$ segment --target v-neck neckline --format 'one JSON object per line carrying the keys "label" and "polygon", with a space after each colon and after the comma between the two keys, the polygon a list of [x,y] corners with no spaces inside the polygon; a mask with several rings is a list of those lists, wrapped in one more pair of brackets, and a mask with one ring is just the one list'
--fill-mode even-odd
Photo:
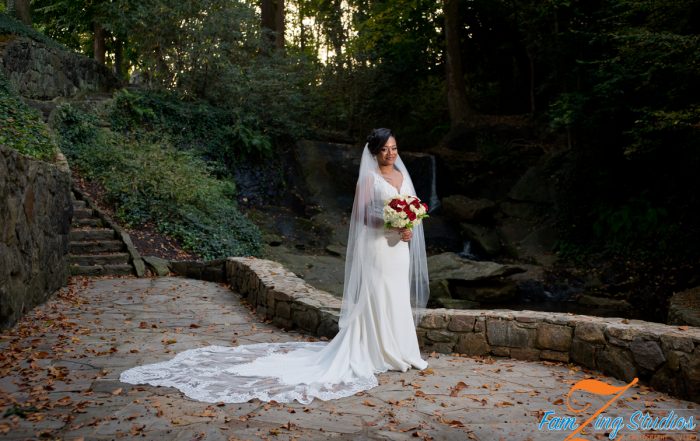
{"label": "v-neck neckline", "polygon": [[400,187],[398,188],[385,179],[381,172],[379,174],[380,178],[392,188],[396,190],[397,194],[401,194],[401,190],[405,181],[405,177],[401,171],[397,169],[398,172],[402,175],[402,179]]}

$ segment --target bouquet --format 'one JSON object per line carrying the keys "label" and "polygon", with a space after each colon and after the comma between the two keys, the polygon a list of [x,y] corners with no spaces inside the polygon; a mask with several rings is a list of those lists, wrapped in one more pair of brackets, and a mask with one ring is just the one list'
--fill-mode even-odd
{"label": "bouquet", "polygon": [[429,217],[427,213],[429,207],[415,196],[405,195],[400,195],[386,201],[383,210],[383,214],[386,228],[412,228],[417,225],[425,218]]}

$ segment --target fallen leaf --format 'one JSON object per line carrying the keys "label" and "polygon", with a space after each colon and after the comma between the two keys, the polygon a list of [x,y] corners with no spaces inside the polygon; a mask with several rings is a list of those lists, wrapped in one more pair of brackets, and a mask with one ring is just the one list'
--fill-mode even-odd
{"label": "fallen leaf", "polygon": [[457,397],[462,389],[464,389],[468,387],[465,382],[460,381],[455,386],[451,388],[451,391],[450,396],[453,397]]}

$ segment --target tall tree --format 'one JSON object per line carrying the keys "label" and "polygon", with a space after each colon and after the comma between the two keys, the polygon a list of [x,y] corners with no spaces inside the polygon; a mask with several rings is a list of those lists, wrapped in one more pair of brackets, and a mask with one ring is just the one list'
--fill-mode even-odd
{"label": "tall tree", "polygon": [[6,4],[8,12],[13,16],[25,24],[30,26],[32,25],[32,21],[31,17],[29,0],[7,0]]}
{"label": "tall tree", "polygon": [[472,112],[467,99],[461,56],[461,52],[459,34],[459,0],[444,0],[445,37],[446,41],[446,74],[447,94],[449,111],[451,122],[453,128],[467,123],[468,118]]}
{"label": "tall tree", "polygon": [[261,25],[271,47],[274,47],[279,50],[283,50],[285,42],[284,38],[285,28],[285,21],[284,0],[261,0]]}
{"label": "tall tree", "polygon": [[103,65],[105,64],[106,52],[106,32],[103,26],[100,23],[96,22],[94,24],[94,39],[93,43],[94,59],[99,63]]}

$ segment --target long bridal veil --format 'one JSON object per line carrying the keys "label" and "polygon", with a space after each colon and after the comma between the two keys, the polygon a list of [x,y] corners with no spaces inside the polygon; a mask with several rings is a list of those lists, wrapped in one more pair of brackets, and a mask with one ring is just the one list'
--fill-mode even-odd
{"label": "long bridal veil", "polygon": [[[367,276],[372,270],[372,249],[370,245],[378,235],[383,234],[383,200],[378,200],[373,188],[375,176],[380,175],[378,163],[375,156],[371,154],[367,145],[365,145],[362,155],[354,202],[350,222],[346,256],[342,306],[339,324],[341,328],[347,326],[363,308],[364,304],[371,293],[372,287]],[[413,229],[413,239],[409,242],[411,302],[415,324],[419,323],[420,317],[429,297],[429,285],[423,225],[418,223]],[[415,188],[405,165],[399,155],[394,166],[403,174],[406,187],[410,195],[416,196]]]}
{"label": "long bridal veil", "polygon": [[[398,274],[381,274],[372,266],[377,248],[371,245],[384,233],[382,209],[384,202],[374,189],[379,173],[377,161],[364,146],[350,225],[345,267],[345,280],[338,334],[329,342],[262,343],[235,347],[209,346],[185,351],[165,362],[135,367],[121,373],[120,380],[125,383],[175,387],[191,398],[206,402],[240,403],[255,398],[266,401],[310,403],[314,398],[325,400],[349,396],[377,385],[376,373],[412,365],[422,369],[426,362],[421,360],[415,335],[406,335],[414,330],[410,311],[406,302],[406,315],[395,315],[397,323],[387,323],[387,319],[394,311],[381,310],[375,302],[387,293],[381,287],[403,277]],[[409,266],[411,303],[415,320],[425,306],[428,296],[427,264],[422,224],[414,227],[413,238],[408,245],[410,257]],[[407,347],[413,348],[406,360],[391,364],[383,358],[390,352],[398,352]],[[403,162],[397,157],[396,166],[404,175],[405,189],[415,196],[415,190]],[[388,324],[396,325],[390,329],[401,329],[389,339],[392,346],[382,346]],[[394,341],[394,335],[405,342]],[[407,343],[410,336],[414,346]]]}

